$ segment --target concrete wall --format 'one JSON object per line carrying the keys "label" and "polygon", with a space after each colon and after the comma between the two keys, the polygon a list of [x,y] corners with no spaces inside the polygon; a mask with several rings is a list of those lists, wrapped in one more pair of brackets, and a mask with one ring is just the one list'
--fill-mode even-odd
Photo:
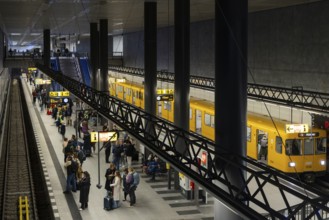
{"label": "concrete wall", "polygon": [[[314,3],[307,4],[249,14],[248,51],[248,63],[250,71],[248,71],[248,81],[251,83],[256,83],[290,88],[296,86],[301,86],[306,90],[318,91],[329,93],[329,88],[327,85],[329,73],[329,27],[328,23],[329,19],[329,1],[322,1]],[[209,21],[204,21],[191,24],[191,53],[190,57],[191,61],[191,75],[199,75],[209,77],[214,77],[214,20]],[[124,35],[124,65],[128,66],[144,68],[144,41],[143,32],[137,32],[135,33],[129,33]],[[158,70],[164,69],[174,73],[174,52],[173,27],[158,29]]]}
{"label": "concrete wall", "polygon": [[[249,56],[249,65],[257,83],[266,84],[270,84],[287,87],[300,86],[307,90],[316,90],[325,92],[329,92],[327,83],[329,74],[329,27],[328,23],[329,19],[329,1],[322,1],[314,3],[250,14],[249,19],[249,38],[248,42]],[[250,76],[248,81],[252,82]]]}
{"label": "concrete wall", "polygon": [[4,48],[5,50],[4,45],[4,34],[2,30],[0,28],[0,73],[2,72],[3,68],[3,64],[5,53]]}

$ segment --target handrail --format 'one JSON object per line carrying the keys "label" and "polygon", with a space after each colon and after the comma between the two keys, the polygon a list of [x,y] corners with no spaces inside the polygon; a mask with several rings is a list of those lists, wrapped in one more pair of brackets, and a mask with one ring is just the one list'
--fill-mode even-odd
{"label": "handrail", "polygon": [[[147,113],[139,108],[133,106],[128,103],[103,93],[76,81],[58,72],[53,71],[40,64],[35,65],[43,72],[56,81],[84,102],[96,110],[102,115],[115,123],[132,135],[142,143],[150,150],[169,163],[174,167],[196,182],[222,202],[243,217],[250,219],[267,219],[264,215],[260,214],[258,210],[263,210],[273,218],[286,219],[294,219],[294,215],[305,206],[311,205],[313,211],[307,214],[306,219],[316,215],[319,209],[325,212],[329,212],[329,208],[325,204],[329,201],[329,197],[322,192],[301,183],[300,182],[251,159],[234,154],[226,152],[222,146],[215,146],[214,142],[179,128],[167,121]],[[274,209],[271,205],[270,193],[266,193],[267,187],[277,190],[282,198],[283,204],[289,212],[287,216]],[[239,186],[232,182],[227,174],[231,168],[238,170],[237,174],[244,186]],[[202,152],[206,152],[208,156],[208,167],[199,166],[199,157]],[[178,140],[183,140],[188,147],[186,152],[180,153],[176,148],[176,144]],[[288,202],[288,197],[292,197],[301,202],[298,206],[294,206]],[[296,186],[296,189],[286,185],[285,181]],[[215,183],[219,183],[223,186],[220,187]],[[246,172],[248,178],[243,177]],[[220,163],[221,167],[217,167]],[[252,189],[256,186],[256,190]]]}
{"label": "handrail", "polygon": [[[258,84],[252,83],[248,83],[247,88],[247,94],[249,99],[267,102],[280,105],[302,109],[309,111],[329,114],[329,94],[325,93],[306,90],[302,90],[298,88],[288,88],[265,85]],[[215,82],[214,78],[205,77],[199,76],[190,76],[190,86],[210,91],[215,91]],[[144,76],[144,69],[131,67],[113,66],[109,66],[109,70],[121,72],[127,74],[135,75],[142,77]],[[165,71],[157,71],[157,80],[174,83],[174,73],[172,73]]]}

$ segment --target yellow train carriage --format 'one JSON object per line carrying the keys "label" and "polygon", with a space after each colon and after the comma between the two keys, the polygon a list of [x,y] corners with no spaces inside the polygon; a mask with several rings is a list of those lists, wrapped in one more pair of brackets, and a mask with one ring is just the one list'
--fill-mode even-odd
{"label": "yellow train carriage", "polygon": [[[270,166],[289,174],[299,173],[305,175],[310,181],[316,175],[321,175],[325,173],[326,169],[326,130],[314,129],[310,132],[298,133],[286,133],[286,123],[279,120],[275,120],[275,127],[269,117],[248,113],[247,124],[247,156],[257,160],[261,160]],[[190,97],[190,130],[200,134],[214,141],[215,110],[214,103],[206,100]],[[114,86],[111,86],[111,91],[119,98],[139,107],[144,108],[144,98],[143,100],[144,90],[143,85],[130,82],[116,82]],[[174,101],[161,101],[157,103],[157,115],[170,121],[174,120]],[[158,94],[173,93],[173,90],[157,90]]]}

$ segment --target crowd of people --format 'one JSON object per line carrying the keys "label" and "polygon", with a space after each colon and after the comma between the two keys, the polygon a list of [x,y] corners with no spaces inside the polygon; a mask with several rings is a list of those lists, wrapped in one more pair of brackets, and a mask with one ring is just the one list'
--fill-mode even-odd
{"label": "crowd of people", "polygon": [[[90,126],[97,126],[97,114],[89,110],[83,111],[77,111],[78,115],[77,120],[72,122],[73,107],[73,102],[52,104],[43,99],[47,96],[47,91],[41,87],[34,85],[32,92],[34,106],[38,99],[41,109],[45,108],[47,113],[54,119],[54,123],[57,127],[63,141],[62,146],[64,165],[66,169],[66,186],[63,193],[67,194],[80,192],[79,201],[81,204],[79,211],[88,208],[89,195],[91,183],[91,176],[89,172],[83,169],[83,165],[88,156],[96,153],[95,143],[91,143],[90,132],[95,130],[90,129]],[[133,207],[136,202],[136,196],[135,192],[140,181],[140,176],[132,167],[132,163],[133,159],[138,160],[138,153],[128,135],[122,134],[123,137],[120,138],[120,133],[115,124],[111,130],[116,132],[116,141],[112,141],[104,142],[103,147],[105,150],[105,163],[109,163],[109,167],[105,173],[105,184],[106,196],[110,196],[112,199],[111,209],[119,208],[121,205],[121,201],[128,201],[129,195],[129,207]],[[66,135],[67,126],[73,126],[77,129],[78,137],[72,133],[70,138]],[[106,123],[104,123],[102,131],[110,131]],[[35,83],[31,76],[30,81],[31,85]],[[83,103],[77,103],[81,107]]]}

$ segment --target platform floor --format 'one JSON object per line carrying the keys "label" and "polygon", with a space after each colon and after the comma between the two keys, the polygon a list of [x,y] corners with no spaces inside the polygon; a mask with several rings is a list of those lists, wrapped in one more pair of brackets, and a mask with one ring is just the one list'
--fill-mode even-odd
{"label": "platform floor", "polygon": [[[213,200],[209,200],[208,204],[196,206],[194,201],[186,200],[178,190],[168,190],[168,181],[166,176],[160,177],[154,182],[148,181],[151,178],[141,173],[141,166],[140,162],[133,163],[133,167],[141,174],[141,181],[136,191],[137,202],[134,207],[129,207],[129,202],[121,201],[121,207],[115,210],[107,211],[103,210],[103,198],[106,192],[104,188],[99,189],[95,186],[98,184],[98,157],[97,153],[87,159],[83,165],[83,169],[90,173],[92,183],[89,196],[88,208],[81,211],[77,210],[80,206],[79,199],[79,192],[70,194],[63,194],[66,184],[66,171],[64,167],[64,157],[62,151],[62,137],[58,132],[53,119],[43,111],[41,112],[38,104],[34,107],[31,100],[32,86],[23,79],[22,80],[26,98],[37,141],[39,145],[41,157],[44,163],[43,167],[47,181],[48,188],[56,218],[57,219],[67,220],[72,219],[76,220],[83,219],[88,220],[92,219],[149,220],[166,220],[199,219],[206,220],[214,219]],[[105,151],[100,151],[100,184],[104,186],[105,182],[104,174],[108,166],[105,162]],[[71,126],[67,126],[66,135],[68,137],[75,133],[75,129]],[[73,113],[72,118],[76,118]],[[123,192],[121,197],[123,199]]]}

